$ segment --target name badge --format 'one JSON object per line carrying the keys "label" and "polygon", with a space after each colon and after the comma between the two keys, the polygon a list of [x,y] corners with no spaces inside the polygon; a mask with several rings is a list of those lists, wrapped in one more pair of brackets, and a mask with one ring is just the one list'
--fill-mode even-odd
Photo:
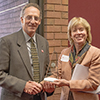
{"label": "name badge", "polygon": [[61,61],[66,62],[70,61],[69,60],[69,56],[63,55],[62,54]]}

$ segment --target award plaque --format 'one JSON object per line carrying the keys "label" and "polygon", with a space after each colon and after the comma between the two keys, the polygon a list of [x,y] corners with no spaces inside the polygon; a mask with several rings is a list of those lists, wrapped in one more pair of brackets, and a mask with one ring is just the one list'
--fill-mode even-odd
{"label": "award plaque", "polygon": [[51,73],[55,71],[55,68],[57,68],[57,74],[58,72],[57,62],[58,64],[57,60],[58,62],[58,55],[56,51],[55,51],[51,54],[50,61],[50,62],[46,71],[46,75],[45,76],[44,81],[47,81],[54,82],[52,81],[57,80],[57,78],[52,78],[48,76],[50,76],[53,74]]}

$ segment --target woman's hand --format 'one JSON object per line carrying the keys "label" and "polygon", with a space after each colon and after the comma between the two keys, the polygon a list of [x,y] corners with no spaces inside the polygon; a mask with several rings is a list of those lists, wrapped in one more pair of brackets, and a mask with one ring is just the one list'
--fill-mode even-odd
{"label": "woman's hand", "polygon": [[53,82],[44,81],[43,86],[43,90],[49,93],[51,93],[55,91],[55,85],[51,83]]}
{"label": "woman's hand", "polygon": [[57,79],[59,80],[55,80],[52,84],[53,84],[59,87],[65,86],[69,86],[70,81],[68,81],[64,79]]}

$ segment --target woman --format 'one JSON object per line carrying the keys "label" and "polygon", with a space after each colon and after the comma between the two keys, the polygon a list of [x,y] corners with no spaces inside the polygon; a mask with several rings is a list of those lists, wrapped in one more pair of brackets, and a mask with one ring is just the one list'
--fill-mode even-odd
{"label": "woman", "polygon": [[[91,33],[91,31],[89,23],[84,19],[80,17],[74,17],[74,19],[73,17],[69,23],[68,28],[68,37],[71,46],[69,48],[65,48],[61,53],[58,62],[58,71],[59,75],[58,77],[61,78],[57,80],[52,83],[56,85],[57,86],[62,87],[61,96],[60,100],[99,100],[99,99],[97,94],[87,93],[84,91],[92,91],[96,90],[100,83],[100,49],[99,49],[95,47],[90,44],[92,40]],[[76,65],[76,64],[80,64],[85,66],[89,68],[89,72],[88,79],[80,80],[71,80],[71,77],[73,73],[74,69]],[[54,72],[52,76],[53,77],[57,77],[57,73],[58,72]],[[44,86],[45,90],[46,89],[48,88]]]}

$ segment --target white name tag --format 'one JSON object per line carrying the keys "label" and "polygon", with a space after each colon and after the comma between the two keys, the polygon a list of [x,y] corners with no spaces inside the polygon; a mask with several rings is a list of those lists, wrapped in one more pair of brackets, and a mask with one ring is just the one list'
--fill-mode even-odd
{"label": "white name tag", "polygon": [[66,62],[70,61],[69,60],[69,56],[63,55],[62,54],[61,61]]}

